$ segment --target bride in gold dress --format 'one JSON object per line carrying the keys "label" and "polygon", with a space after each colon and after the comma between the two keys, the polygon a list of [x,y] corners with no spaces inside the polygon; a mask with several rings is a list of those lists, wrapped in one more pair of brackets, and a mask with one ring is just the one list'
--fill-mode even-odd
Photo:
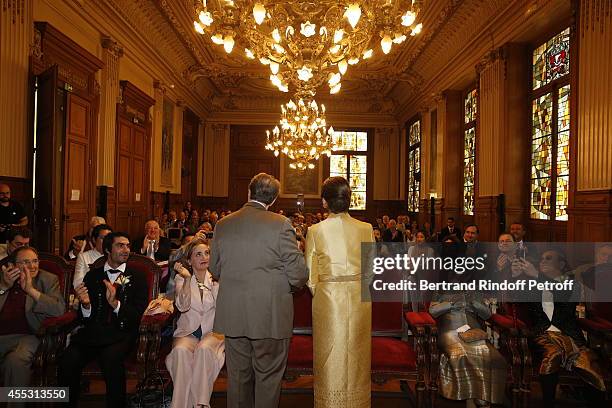
{"label": "bride in gold dress", "polygon": [[332,212],[327,219],[309,228],[306,239],[306,262],[310,271],[309,287],[313,295],[314,400],[314,407],[353,408],[369,408],[371,404],[371,303],[362,301],[361,288],[361,242],[374,242],[372,226],[351,217],[348,213],[351,195],[350,187],[346,179],[339,177],[330,177],[322,185],[323,206]]}

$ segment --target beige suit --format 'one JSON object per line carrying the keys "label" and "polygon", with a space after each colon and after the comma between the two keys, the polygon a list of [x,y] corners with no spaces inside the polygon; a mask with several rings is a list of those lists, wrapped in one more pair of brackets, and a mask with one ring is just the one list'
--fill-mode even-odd
{"label": "beige suit", "polygon": [[[24,386],[29,385],[31,374],[31,363],[39,343],[38,338],[33,334],[0,335],[0,362],[3,375],[3,386]],[[32,334],[39,330],[42,321],[49,317],[59,316],[65,312],[65,306],[57,275],[39,269],[38,275],[32,281],[34,287],[42,293],[38,301],[26,294],[25,315]],[[8,294],[0,295],[0,311],[4,307]],[[14,285],[20,285],[17,280]]]}
{"label": "beige suit", "polygon": [[[201,405],[209,406],[214,383],[224,363],[225,357],[223,336],[212,332],[213,323],[215,312],[215,305],[219,287],[218,283],[214,282],[208,272],[204,283],[207,288],[201,293],[195,278],[191,277],[189,281],[190,288],[189,292],[183,293],[184,279],[181,275],[175,275],[176,291],[175,305],[181,313],[174,335],[173,349],[166,359],[166,365],[173,381],[173,389],[172,408],[183,408]],[[191,334],[201,327],[202,335],[200,340]]]}
{"label": "beige suit", "polygon": [[293,318],[293,303],[292,290],[305,285],[308,275],[303,255],[298,247],[295,233],[288,219],[278,214],[266,211],[262,205],[250,201],[243,208],[219,221],[216,225],[211,247],[210,271],[219,281],[220,286],[213,331],[225,334],[226,360],[228,372],[228,407],[255,408],[271,408],[278,405],[282,378],[286,365],[289,341],[292,334]]}
{"label": "beige suit", "polygon": [[309,287],[313,294],[313,307],[314,395],[315,407],[354,408],[366,408],[371,406],[371,303],[362,302],[361,255],[361,243],[374,242],[373,231],[371,225],[354,219],[346,213],[331,214],[328,219],[309,228],[306,244],[306,261],[310,271]]}

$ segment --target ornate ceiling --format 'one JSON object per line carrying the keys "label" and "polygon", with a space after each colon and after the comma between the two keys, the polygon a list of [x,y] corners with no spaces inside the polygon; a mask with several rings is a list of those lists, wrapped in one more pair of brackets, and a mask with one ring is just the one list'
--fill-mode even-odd
{"label": "ornate ceiling", "polygon": [[[322,90],[316,99],[327,104],[328,112],[378,113],[387,114],[400,119],[408,104],[420,104],[426,87],[464,51],[476,39],[484,36],[494,20],[512,8],[523,9],[530,4],[539,4],[543,0],[425,0],[422,9],[423,32],[409,39],[386,56],[378,51],[373,58],[351,68],[344,79],[341,92],[333,96]],[[280,103],[286,102],[289,96],[277,90],[270,82],[268,68],[238,52],[227,54],[207,38],[193,31],[193,0],[109,0],[129,24],[136,28],[143,36],[190,86],[198,89],[203,97],[212,102],[212,109],[217,112],[248,111],[278,112]]]}

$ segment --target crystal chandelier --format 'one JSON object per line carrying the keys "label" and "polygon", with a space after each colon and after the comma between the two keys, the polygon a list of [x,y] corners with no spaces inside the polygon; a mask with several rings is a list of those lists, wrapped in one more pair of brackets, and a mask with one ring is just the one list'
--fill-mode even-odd
{"label": "crystal chandelier", "polygon": [[332,127],[327,128],[325,116],[325,107],[322,103],[320,108],[314,99],[306,100],[300,98],[297,104],[292,100],[281,106],[281,118],[279,123],[272,131],[266,130],[267,138],[266,149],[274,151],[274,155],[278,157],[281,152],[285,154],[292,160],[290,167],[297,170],[314,169],[314,164],[310,161],[316,161],[323,155],[330,156],[333,148],[332,140],[334,131]]}
{"label": "crystal chandelier", "polygon": [[342,77],[347,71],[349,65],[354,65],[373,56],[378,45],[384,54],[388,54],[394,44],[400,44],[410,35],[414,36],[421,32],[422,23],[416,23],[421,1],[411,0],[249,0],[195,0],[195,13],[197,18],[193,26],[198,33],[209,36],[215,44],[222,45],[227,53],[231,53],[237,44],[247,58],[256,59],[270,68],[270,80],[281,91],[288,92],[290,85],[296,89],[305,89],[315,93],[320,86],[327,82],[331,94],[340,91]]}

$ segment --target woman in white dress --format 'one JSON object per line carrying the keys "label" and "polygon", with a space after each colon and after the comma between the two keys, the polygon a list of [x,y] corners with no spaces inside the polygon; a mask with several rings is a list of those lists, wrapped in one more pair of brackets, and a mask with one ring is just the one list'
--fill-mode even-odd
{"label": "woman in white dress", "polygon": [[212,332],[218,288],[218,283],[213,280],[208,268],[210,254],[207,242],[201,239],[195,239],[184,247],[185,257],[174,265],[175,273],[175,306],[181,312],[174,335],[173,349],[166,359],[166,365],[174,384],[172,408],[199,407],[210,407],[210,399],[215,381],[224,363],[224,336]]}

